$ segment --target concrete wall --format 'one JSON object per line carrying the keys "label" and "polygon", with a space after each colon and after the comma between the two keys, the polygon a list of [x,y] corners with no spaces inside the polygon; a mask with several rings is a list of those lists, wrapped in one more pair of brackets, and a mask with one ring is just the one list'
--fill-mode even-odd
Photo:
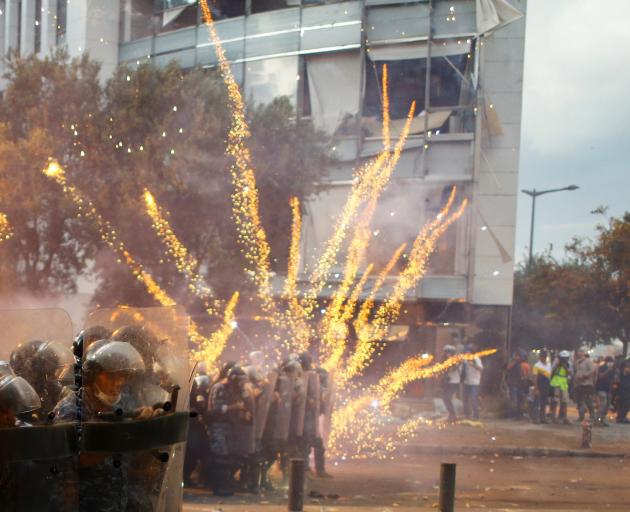
{"label": "concrete wall", "polygon": [[[484,38],[481,55],[480,72],[480,84],[486,101],[496,112],[502,124],[503,135],[490,135],[484,117],[479,148],[478,163],[474,179],[474,212],[472,216],[474,237],[472,250],[473,258],[470,299],[472,303],[484,305],[512,305],[513,276],[518,175],[522,98],[525,26],[524,17]],[[522,12],[526,12],[526,0],[511,0],[512,4]],[[508,254],[502,254],[499,243]]]}

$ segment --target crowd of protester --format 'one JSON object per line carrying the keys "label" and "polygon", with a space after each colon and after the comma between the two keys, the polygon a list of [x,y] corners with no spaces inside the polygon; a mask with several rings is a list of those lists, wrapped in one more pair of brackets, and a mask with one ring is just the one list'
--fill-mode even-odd
{"label": "crowd of protester", "polygon": [[[571,425],[569,415],[570,404],[574,404],[577,414],[575,421],[580,423],[587,419],[595,426],[607,426],[610,417],[620,424],[630,423],[627,416],[630,411],[630,361],[620,356],[615,358],[611,356],[592,358],[585,346],[572,353],[565,350],[555,352],[544,349],[529,352],[522,349],[516,350],[509,360],[504,371],[505,416],[511,420],[528,420],[538,424],[553,423]],[[441,397],[451,422],[458,419],[453,401],[454,396],[461,396],[464,419],[479,419],[479,386],[483,369],[482,362],[478,359],[453,366],[441,377]],[[447,359],[459,352],[454,345],[445,345],[443,358]],[[475,348],[469,344],[462,350],[469,353]]]}

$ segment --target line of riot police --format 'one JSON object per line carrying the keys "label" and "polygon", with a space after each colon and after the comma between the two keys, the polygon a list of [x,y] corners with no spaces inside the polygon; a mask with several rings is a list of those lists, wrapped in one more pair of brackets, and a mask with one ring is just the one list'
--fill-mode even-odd
{"label": "line of riot police", "polygon": [[209,376],[203,363],[198,366],[190,397],[190,407],[198,413],[196,419],[191,421],[184,473],[184,481],[187,486],[210,487],[216,496],[230,496],[236,491],[255,493],[274,490],[269,474],[274,464],[278,463],[285,484],[288,478],[288,463],[290,458],[299,457],[308,462],[313,449],[317,477],[330,478],[325,468],[325,447],[323,431],[331,413],[333,392],[328,372],[322,368],[314,368],[310,354],[292,355],[274,369],[267,370],[263,353],[255,351],[249,354],[248,361],[242,364],[227,361],[214,376]]}
{"label": "line of riot police", "polygon": [[[2,349],[15,342],[7,361],[0,361],[0,502],[4,511],[137,511],[148,512],[181,509],[181,466],[188,427],[188,413],[176,412],[180,380],[164,355],[175,350],[170,340],[161,338],[141,323],[113,328],[98,326],[89,327],[77,337],[72,350],[67,334],[61,337],[66,343],[41,336],[44,341],[24,339],[21,332],[12,343],[12,336],[0,335]],[[11,322],[13,312],[0,311],[0,326]],[[51,315],[50,311],[34,311],[28,314]]]}

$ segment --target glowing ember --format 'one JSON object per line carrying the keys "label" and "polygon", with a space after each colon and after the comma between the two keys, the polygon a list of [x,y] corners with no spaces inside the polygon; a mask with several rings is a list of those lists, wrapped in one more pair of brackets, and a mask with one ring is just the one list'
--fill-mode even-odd
{"label": "glowing ember", "polygon": [[173,259],[178,270],[186,279],[189,288],[192,293],[203,301],[204,305],[208,314],[212,315],[216,314],[216,309],[214,305],[210,303],[212,295],[212,290],[206,283],[204,278],[198,272],[199,264],[196,258],[190,254],[186,246],[182,243],[174,232],[166,216],[157,203],[154,197],[148,189],[145,189],[143,196],[146,208],[145,209],[152,221],[152,226],[157,236],[167,248],[168,253]]}
{"label": "glowing ember", "polygon": [[[150,295],[162,306],[172,306],[177,304],[133,256],[129,252],[122,241],[118,239],[116,232],[107,220],[102,217],[91,200],[85,198],[75,186],[68,184],[65,172],[56,160],[50,160],[48,166],[43,170],[44,174],[57,182],[61,187],[63,191],[74,203],[80,216],[85,216],[94,222],[98,230],[100,238],[119,256],[119,262],[124,262],[137,280],[143,284]],[[193,342],[202,343],[207,341],[199,332],[195,322],[190,323],[190,335]]]}
{"label": "glowing ember", "polygon": [[239,292],[235,292],[225,307],[223,320],[219,329],[212,334],[209,339],[203,341],[193,353],[193,359],[197,361],[204,361],[207,365],[208,369],[212,371],[216,366],[218,360],[224,349],[229,338],[232,332],[239,326],[235,319],[235,311],[239,298]]}
{"label": "glowing ember", "polygon": [[246,143],[250,136],[250,131],[245,115],[245,106],[241,92],[235,79],[216,30],[207,0],[201,0],[200,4],[204,22],[214,43],[220,71],[228,92],[228,102],[231,113],[231,127],[229,131],[226,150],[232,161],[230,168],[234,189],[232,196],[233,213],[237,226],[237,236],[244,248],[244,254],[251,267],[249,271],[257,288],[263,307],[269,312],[273,312],[275,307],[271,293],[270,272],[270,249],[265,231],[260,219],[259,210],[259,195],[250,151]]}
{"label": "glowing ember", "polygon": [[0,242],[8,240],[13,237],[13,232],[10,224],[8,219],[6,215],[0,212]]}

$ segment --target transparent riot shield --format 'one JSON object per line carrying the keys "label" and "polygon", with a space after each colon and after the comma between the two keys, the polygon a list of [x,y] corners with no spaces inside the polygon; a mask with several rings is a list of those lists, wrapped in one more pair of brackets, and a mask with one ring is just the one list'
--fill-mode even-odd
{"label": "transparent riot shield", "polygon": [[288,442],[293,395],[293,383],[291,378],[285,374],[280,374],[277,378],[275,392],[277,394],[270,407],[265,435],[272,441],[276,443],[284,443]]}
{"label": "transparent riot shield", "polygon": [[326,372],[320,375],[321,398],[320,421],[319,429],[324,445],[327,446],[328,440],[332,426],[332,416],[335,404],[336,392],[336,384],[333,373]]}
{"label": "transparent riot shield", "polygon": [[301,438],[304,432],[304,425],[306,409],[307,397],[306,395],[307,387],[306,373],[296,376],[293,380],[293,387],[294,391],[292,408],[291,413],[291,423],[289,435],[290,437]]}
{"label": "transparent riot shield", "polygon": [[[82,455],[95,461],[95,471],[80,474],[82,492],[87,493],[86,501],[91,499],[91,493],[99,493],[99,486],[105,485],[105,490],[121,496],[121,504],[133,510],[160,511],[181,511],[183,497],[182,488],[184,453],[188,429],[189,415],[188,411],[192,369],[189,358],[188,341],[189,318],[183,308],[176,307],[99,309],[89,315],[85,328],[111,333],[110,339],[131,345],[143,361],[142,370],[128,374],[117,402],[101,409],[96,415],[85,416],[81,428],[80,448]],[[95,341],[84,348],[84,359],[89,360],[107,347],[107,343]],[[98,391],[98,383],[83,371],[83,384],[86,396],[94,395],[89,386]],[[94,506],[98,506],[98,494]]]}
{"label": "transparent riot shield", "polygon": [[305,417],[303,433],[303,437],[307,439],[312,440],[320,436],[319,421],[321,406],[321,400],[320,377],[315,371],[308,371],[304,373],[304,379],[307,385],[306,392],[306,400]]}
{"label": "transparent riot shield", "polygon": [[77,477],[77,439],[75,423],[53,424],[48,409],[42,408],[42,397],[46,397],[48,404],[53,404],[72,391],[63,388],[59,379],[67,364],[72,364],[73,327],[69,316],[63,309],[0,310],[0,360],[10,361],[11,371],[0,377],[0,416],[4,419],[0,424],[0,507],[4,510],[59,510],[78,511]]}
{"label": "transparent riot shield", "polygon": [[262,391],[257,400],[256,405],[256,413],[254,419],[254,438],[257,446],[259,446],[262,439],[269,414],[270,409],[274,396],[274,392],[276,388],[276,384],[278,377],[278,372],[272,370],[268,375],[262,386]]}

